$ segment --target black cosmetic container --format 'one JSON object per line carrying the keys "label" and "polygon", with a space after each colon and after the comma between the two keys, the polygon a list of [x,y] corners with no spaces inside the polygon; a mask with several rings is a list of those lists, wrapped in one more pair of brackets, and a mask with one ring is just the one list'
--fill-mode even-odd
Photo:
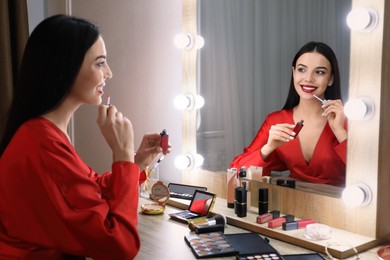
{"label": "black cosmetic container", "polygon": [[235,189],[235,200],[234,204],[235,214],[239,217],[246,217],[247,213],[247,191],[246,189],[242,187],[239,187]]}
{"label": "black cosmetic container", "polygon": [[264,214],[268,212],[268,188],[260,188],[259,190],[258,213],[260,215]]}

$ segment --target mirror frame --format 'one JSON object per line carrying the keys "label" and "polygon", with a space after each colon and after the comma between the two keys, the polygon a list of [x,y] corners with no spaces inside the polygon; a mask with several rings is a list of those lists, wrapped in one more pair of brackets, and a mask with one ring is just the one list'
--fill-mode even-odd
{"label": "mirror frame", "polygon": [[[369,33],[351,32],[350,79],[349,98],[364,96],[369,97],[375,104],[375,115],[367,121],[353,121],[349,122],[347,154],[347,186],[357,183],[366,183],[372,191],[373,195],[371,203],[365,207],[349,208],[339,199],[311,193],[294,191],[295,201],[303,200],[311,203],[298,206],[287,201],[279,203],[284,208],[277,208],[282,212],[288,212],[292,214],[303,215],[308,218],[313,218],[322,223],[351,232],[375,238],[382,241],[390,238],[390,226],[387,222],[390,215],[390,194],[387,189],[390,184],[390,160],[386,158],[390,151],[390,118],[385,116],[390,110],[390,89],[385,87],[390,85],[390,78],[386,72],[390,70],[390,3],[380,0],[373,2],[369,0],[352,0],[352,8],[372,8],[378,11],[379,21],[375,30]],[[215,193],[222,198],[226,198],[226,172],[211,172],[195,169],[187,169],[182,172],[182,183],[197,185],[206,185],[210,191]],[[196,68],[197,50],[192,49],[183,51],[183,92],[196,94]],[[196,110],[183,111],[183,136],[182,145],[183,153],[196,153]],[[196,8],[197,0],[183,0],[182,4],[183,18],[183,32],[189,32],[195,35],[197,34]],[[278,196],[282,199],[287,200],[280,188]]]}

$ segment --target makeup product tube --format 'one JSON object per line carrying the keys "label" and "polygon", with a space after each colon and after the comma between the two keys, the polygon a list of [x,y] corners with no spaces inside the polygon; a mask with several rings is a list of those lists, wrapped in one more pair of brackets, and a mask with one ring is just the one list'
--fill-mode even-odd
{"label": "makeup product tube", "polygon": [[259,216],[260,215],[264,214],[268,212],[268,188],[260,188],[259,191],[258,212]]}
{"label": "makeup product tube", "polygon": [[237,174],[237,169],[235,168],[231,168],[227,170],[227,207],[230,208],[234,208],[234,199],[235,193],[234,195],[235,190],[238,186],[237,181],[238,183]]}
{"label": "makeup product tube", "polygon": [[282,229],[286,231],[291,230],[299,229],[300,228],[304,228],[308,225],[310,224],[314,224],[315,222],[314,220],[310,219],[305,219],[303,220],[299,220],[290,222],[286,222],[282,224]]}
{"label": "makeup product tube", "polygon": [[164,156],[167,152],[168,148],[168,140],[169,136],[166,129],[163,129],[161,133],[160,132],[161,140],[161,147],[163,151]]}
{"label": "makeup product tube", "polygon": [[273,219],[279,218],[280,216],[280,211],[278,210],[273,210],[268,213],[264,213],[264,214],[258,216],[256,220],[257,223],[262,224],[267,222]]}
{"label": "makeup product tube", "polygon": [[247,195],[247,210],[250,210],[251,206],[251,197],[250,182],[247,180],[242,180],[242,187],[246,190],[247,194],[246,197]]}
{"label": "makeup product tube", "polygon": [[246,217],[247,213],[247,193],[246,189],[242,187],[239,187],[235,189],[235,203],[234,201],[235,214],[239,217]]}
{"label": "makeup product tube", "polygon": [[296,134],[294,138],[296,138],[304,125],[304,120],[300,120],[295,126],[293,130],[294,133],[295,131],[295,135]]}
{"label": "makeup product tube", "polygon": [[222,224],[214,224],[216,225],[206,226],[197,226],[195,229],[195,233],[198,234],[206,233],[217,232],[224,232],[224,225]]}

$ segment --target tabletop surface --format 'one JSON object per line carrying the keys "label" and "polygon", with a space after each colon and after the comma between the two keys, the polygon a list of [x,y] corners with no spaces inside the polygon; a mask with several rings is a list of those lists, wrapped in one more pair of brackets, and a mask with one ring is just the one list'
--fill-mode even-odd
{"label": "tabletop surface", "polygon": [[[148,259],[157,259],[161,260],[168,259],[196,259],[190,248],[185,242],[184,237],[194,233],[189,229],[187,224],[181,223],[171,219],[168,214],[180,211],[182,210],[168,205],[167,204],[164,214],[158,215],[145,215],[140,212],[139,215],[138,228],[141,240],[141,247],[140,251],[135,259],[139,260]],[[270,245],[276,249],[281,255],[295,254],[314,253],[312,251],[277,240],[268,237]],[[373,248],[373,249],[360,253],[359,254],[361,260],[377,260],[376,254],[377,248]],[[227,234],[250,232],[243,229],[229,225],[226,225],[224,233]],[[139,207],[143,204],[152,203],[149,199],[140,198]],[[227,257],[216,257],[211,259],[236,259],[235,255]],[[349,259],[355,259],[355,257],[350,257]]]}

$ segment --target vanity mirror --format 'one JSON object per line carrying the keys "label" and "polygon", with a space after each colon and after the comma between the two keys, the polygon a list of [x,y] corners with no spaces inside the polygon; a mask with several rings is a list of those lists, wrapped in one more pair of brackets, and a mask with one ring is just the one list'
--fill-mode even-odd
{"label": "vanity mirror", "polygon": [[[239,2],[232,0],[223,0],[215,1],[199,0],[197,5],[198,31],[207,43],[198,54],[198,93],[206,99],[205,106],[199,110],[197,118],[197,152],[205,158],[202,169],[214,172],[225,171],[234,157],[242,153],[243,149],[251,143],[267,114],[281,109],[286,99],[290,83],[292,59],[298,49],[309,41],[319,41],[327,43],[335,52],[340,66],[343,101],[347,101],[349,78],[350,32],[345,19],[351,8],[351,1],[322,0],[318,1],[296,0],[287,2],[281,1],[254,0]],[[341,189],[333,186],[298,182],[297,189],[340,197]],[[289,172],[276,172],[272,175],[285,177]]]}
{"label": "vanity mirror", "polygon": [[[389,19],[390,6],[382,0],[373,2],[369,0],[352,0],[352,8],[371,8],[377,10],[379,18],[377,27],[371,32],[351,31],[349,89],[348,98],[367,97],[373,101],[375,108],[375,115],[367,121],[350,121],[349,126],[348,137],[347,186],[359,183],[364,183],[373,191],[371,203],[363,207],[348,208],[341,199],[288,189],[274,187],[277,201],[270,202],[283,212],[287,212],[307,218],[313,218],[322,223],[348,231],[370,237],[384,240],[390,238],[390,226],[386,224],[390,211],[388,205],[390,198],[387,186],[390,181],[390,162],[385,155],[389,153],[388,141],[390,137],[390,120],[383,115],[390,110],[388,105],[389,99],[389,90],[385,87],[390,83],[386,72],[389,68],[390,58],[390,36]],[[226,172],[214,172],[198,169],[188,169],[183,171],[183,182],[188,184],[201,185],[206,185],[210,191],[215,193],[221,198],[226,198]],[[196,83],[197,50],[190,50],[183,55],[183,91],[197,94]],[[196,110],[183,112],[183,152],[196,154],[197,150],[196,139]],[[183,30],[194,34],[198,33],[196,18],[196,0],[183,0]],[[375,245],[372,243],[361,248]]]}
{"label": "vanity mirror", "polygon": [[242,152],[244,147],[248,146],[255,136],[266,115],[283,107],[289,90],[291,71],[291,63],[297,50],[310,41],[319,41],[327,43],[334,50],[340,66],[343,100],[347,99],[349,79],[350,30],[345,19],[351,8],[351,0],[338,1],[320,0],[316,1],[304,0],[283,1],[253,0],[244,1],[226,0],[199,0],[197,8],[198,30],[207,43],[198,54],[198,93],[205,98],[205,106],[199,110],[197,121],[197,150],[205,159],[202,169],[213,171],[225,171],[234,157]]}

